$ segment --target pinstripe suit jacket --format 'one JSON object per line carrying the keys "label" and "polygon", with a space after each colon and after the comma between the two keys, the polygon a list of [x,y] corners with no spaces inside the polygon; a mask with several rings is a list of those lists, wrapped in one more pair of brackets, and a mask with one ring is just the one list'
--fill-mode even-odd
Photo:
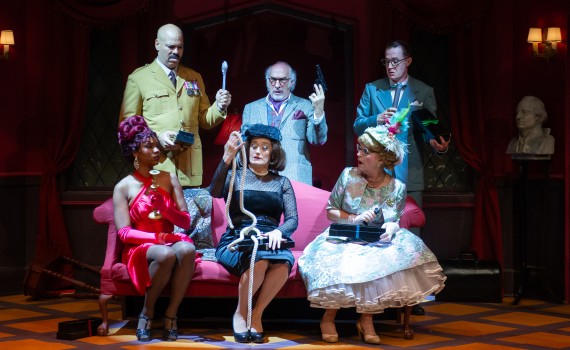
{"label": "pinstripe suit jacket", "polygon": [[[286,154],[287,162],[286,169],[279,174],[287,177],[292,180],[303,182],[312,186],[312,167],[309,154],[309,144],[324,144],[327,139],[328,127],[326,123],[326,118],[323,118],[319,124],[313,123],[314,113],[311,102],[309,100],[290,94],[290,99],[285,108],[283,116],[279,128],[283,139],[281,143]],[[265,97],[245,105],[243,116],[243,126],[258,123],[268,125],[268,105]],[[296,111],[302,111],[305,117],[298,117],[301,113]]]}

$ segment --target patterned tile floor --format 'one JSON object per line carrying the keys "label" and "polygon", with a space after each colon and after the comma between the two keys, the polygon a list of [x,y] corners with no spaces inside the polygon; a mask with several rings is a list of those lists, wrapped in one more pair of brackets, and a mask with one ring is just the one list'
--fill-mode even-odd
{"label": "patterned tile floor", "polygon": [[391,320],[378,320],[376,327],[382,339],[381,346],[365,344],[358,339],[353,322],[345,321],[339,322],[340,343],[328,344],[321,341],[317,322],[313,320],[293,320],[282,323],[268,322],[265,326],[268,336],[264,344],[243,344],[235,343],[226,322],[217,322],[217,327],[195,322],[180,322],[181,337],[178,341],[169,343],[155,339],[148,343],[139,343],[135,336],[135,320],[121,320],[120,304],[112,304],[110,310],[113,321],[109,336],[103,337],[95,336],[72,340],[57,340],[56,335],[59,322],[99,316],[97,300],[63,298],[46,300],[32,300],[22,295],[0,297],[0,350],[109,349],[242,349],[247,348],[270,349],[411,349],[454,349],[469,350],[489,349],[493,350],[540,349],[570,349],[570,305],[553,304],[534,300],[523,300],[516,306],[511,306],[508,297],[502,304],[470,303],[455,303],[430,301],[423,304],[427,315],[412,317],[414,336],[412,340],[404,339],[398,324]]}

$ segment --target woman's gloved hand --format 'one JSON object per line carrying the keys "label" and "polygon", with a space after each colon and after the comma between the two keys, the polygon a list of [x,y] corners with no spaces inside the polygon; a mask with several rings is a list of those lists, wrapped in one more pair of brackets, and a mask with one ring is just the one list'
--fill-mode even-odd
{"label": "woman's gloved hand", "polygon": [[262,234],[259,236],[268,238],[268,248],[273,250],[278,249],[280,249],[281,244],[284,240],[282,236],[282,232],[277,229],[273,230]]}
{"label": "woman's gloved hand", "polygon": [[153,190],[149,196],[151,203],[155,209],[156,209],[162,212],[166,211],[167,207],[166,203],[163,196],[157,192]]}
{"label": "woman's gloved hand", "polygon": [[387,242],[391,241],[396,232],[400,229],[400,227],[398,223],[394,222],[387,222],[382,225],[382,228],[386,229],[385,233],[380,236],[380,241]]}
{"label": "woman's gloved hand", "polygon": [[352,224],[368,223],[373,221],[379,212],[379,211],[376,206],[358,215],[357,214],[355,217],[353,213],[349,218],[348,222]]}
{"label": "woman's gloved hand", "polygon": [[176,243],[182,241],[188,242],[192,242],[192,241],[187,235],[180,233],[166,233],[162,232],[164,233],[157,233],[156,236],[158,243],[163,244],[171,244]]}
{"label": "woman's gloved hand", "polygon": [[168,219],[173,224],[184,229],[188,229],[190,226],[191,220],[188,212],[184,212],[179,210],[173,202],[166,202],[164,198],[161,194],[155,192],[149,195],[152,204],[154,208],[160,211],[162,215]]}

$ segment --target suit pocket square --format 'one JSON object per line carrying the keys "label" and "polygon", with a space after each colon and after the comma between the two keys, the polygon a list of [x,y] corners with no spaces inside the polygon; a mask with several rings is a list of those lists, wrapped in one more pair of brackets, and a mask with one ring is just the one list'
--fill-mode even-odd
{"label": "suit pocket square", "polygon": [[307,119],[306,115],[305,114],[302,110],[298,110],[294,112],[293,116],[293,120],[296,120]]}
{"label": "suit pocket square", "polygon": [[423,106],[423,102],[418,102],[417,100],[413,102],[412,101],[411,106],[423,107],[421,106]]}

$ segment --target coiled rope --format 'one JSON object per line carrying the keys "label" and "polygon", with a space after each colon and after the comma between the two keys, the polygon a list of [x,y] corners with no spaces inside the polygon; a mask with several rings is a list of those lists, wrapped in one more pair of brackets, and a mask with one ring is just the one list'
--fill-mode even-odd
{"label": "coiled rope", "polygon": [[[236,250],[236,245],[245,239],[245,235],[253,231],[259,235],[262,233],[257,227],[256,229],[257,220],[254,214],[253,214],[245,208],[243,203],[244,199],[243,189],[244,189],[247,167],[247,159],[245,147],[241,147],[242,171],[239,188],[240,195],[239,198],[240,211],[252,219],[252,224],[244,229],[240,230],[240,236],[228,245],[228,249],[232,252]],[[258,248],[258,238],[254,235],[249,235],[254,244],[250,261],[250,266],[248,290],[247,328],[251,330],[252,298],[253,300],[253,285],[255,260]],[[228,224],[231,229],[235,229],[233,223],[230,217],[229,210],[232,196],[236,173],[237,163],[237,154],[232,161],[232,172],[228,192],[228,197],[226,202],[225,213]],[[241,135],[236,131],[231,133],[241,139]]]}

